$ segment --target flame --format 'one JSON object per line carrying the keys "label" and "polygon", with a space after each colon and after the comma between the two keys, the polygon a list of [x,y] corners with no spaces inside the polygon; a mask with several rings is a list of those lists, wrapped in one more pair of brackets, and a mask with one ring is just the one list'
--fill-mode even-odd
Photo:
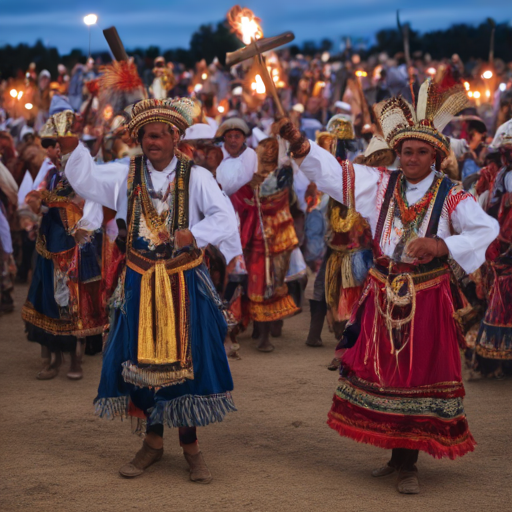
{"label": "flame", "polygon": [[261,39],[263,36],[263,32],[259,24],[261,20],[255,16],[251,10],[247,8],[243,8],[238,5],[233,6],[227,14],[227,19],[232,31],[236,33],[239,38],[247,45],[251,43],[254,40]]}
{"label": "flame", "polygon": [[265,94],[266,90],[264,83],[260,75],[258,73],[255,77],[255,81],[251,83],[251,89],[257,93],[255,94]]}

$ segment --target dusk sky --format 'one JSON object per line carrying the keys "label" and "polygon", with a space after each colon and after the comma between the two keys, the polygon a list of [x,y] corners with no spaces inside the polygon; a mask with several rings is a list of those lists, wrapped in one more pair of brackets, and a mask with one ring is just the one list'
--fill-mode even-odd
{"label": "dusk sky", "polygon": [[[47,2],[40,0],[24,0],[16,1],[0,0],[0,46],[7,44],[15,45],[21,42],[32,44],[41,39],[46,45],[57,47],[61,53],[68,53],[73,47],[86,50],[88,42],[87,29],[83,22],[83,15],[94,13],[99,16],[98,25],[92,28],[92,51],[108,50],[101,29],[115,25],[127,49],[152,45],[160,46],[162,50],[179,47],[188,48],[191,35],[201,24],[221,21],[229,9],[234,4],[233,0],[155,0],[151,1],[131,0],[54,0]],[[401,21],[411,23],[413,29],[422,31],[445,28],[454,23],[480,23],[490,16],[498,22],[512,23],[512,0],[432,0],[423,2],[378,0],[257,0],[240,3],[250,8],[261,18],[265,36],[271,36],[289,30],[294,32],[298,43],[308,40],[319,41],[323,38],[328,38],[339,44],[341,36],[372,37],[380,28],[396,28],[396,9],[401,9]]]}

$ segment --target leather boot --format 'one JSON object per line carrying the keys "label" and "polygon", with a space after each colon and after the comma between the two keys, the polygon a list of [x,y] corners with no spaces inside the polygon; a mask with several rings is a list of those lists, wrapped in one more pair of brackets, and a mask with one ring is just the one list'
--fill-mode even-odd
{"label": "leather boot", "polygon": [[126,464],[120,468],[119,473],[126,478],[132,478],[141,475],[144,471],[147,468],[154,463],[159,461],[163,455],[163,448],[157,449],[151,447],[144,441],[141,449],[136,454],[130,463]]}
{"label": "leather boot", "polygon": [[75,353],[70,354],[71,363],[67,376],[70,380],[79,380],[83,378],[82,364],[83,356],[85,348],[85,339],[78,339],[76,345]]}
{"label": "leather boot", "polygon": [[60,367],[62,363],[62,352],[59,351],[51,353],[51,357],[49,365],[38,373],[36,377],[39,380],[50,380],[54,378],[58,375]]}
{"label": "leather boot", "polygon": [[272,337],[276,338],[281,337],[282,333],[282,330],[284,322],[283,320],[277,320],[272,322],[271,321],[270,329],[270,333]]}
{"label": "leather boot", "polygon": [[270,332],[270,322],[259,322],[259,326],[260,336],[258,339],[258,350],[262,352],[272,352],[275,347],[271,344],[269,340]]}
{"label": "leather boot", "polygon": [[190,475],[190,480],[197,483],[206,484],[210,483],[212,480],[212,476],[204,460],[203,454],[200,450],[197,454],[193,455],[183,452],[186,460],[189,465]]}
{"label": "leather boot", "polygon": [[325,301],[321,301],[309,300],[310,304],[311,318],[309,332],[306,342],[305,341],[306,345],[313,347],[319,347],[323,346],[323,343],[321,337],[324,321],[326,315],[327,309]]}

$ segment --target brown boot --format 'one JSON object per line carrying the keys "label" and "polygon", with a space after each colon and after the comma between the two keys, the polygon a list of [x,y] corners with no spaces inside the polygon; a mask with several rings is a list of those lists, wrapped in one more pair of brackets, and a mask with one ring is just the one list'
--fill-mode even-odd
{"label": "brown boot", "polygon": [[393,474],[397,471],[396,468],[393,467],[388,464],[385,465],[379,468],[372,470],[372,476],[377,478],[387,476]]}
{"label": "brown boot", "polygon": [[75,353],[70,354],[71,363],[67,376],[70,380],[79,380],[83,378],[82,361],[85,348],[85,338],[83,341],[81,339],[77,340]]}
{"label": "brown boot", "polygon": [[405,494],[418,494],[420,491],[418,478],[418,474],[417,470],[409,471],[401,469],[398,474],[397,489],[400,493]]}
{"label": "brown boot", "polygon": [[277,320],[272,322],[271,321],[270,329],[270,333],[272,337],[276,338],[281,337],[282,333],[283,324],[284,324],[283,320]]}
{"label": "brown boot", "polygon": [[51,353],[49,365],[42,369],[35,377],[39,380],[50,380],[54,378],[58,375],[59,371],[62,361],[62,355],[60,351]]}
{"label": "brown boot", "polygon": [[188,454],[187,452],[183,452],[184,456],[187,461],[189,465],[190,473],[190,480],[197,483],[207,484],[212,481],[212,476],[204,460],[203,455],[200,450],[197,454],[193,455]]}
{"label": "brown boot", "polygon": [[159,461],[163,455],[163,448],[157,449],[152,448],[144,441],[141,449],[137,453],[131,462],[121,467],[118,473],[127,478],[132,478],[141,475],[144,471],[147,468],[154,463]]}
{"label": "brown boot", "polygon": [[326,314],[326,306],[325,302],[313,300],[310,300],[310,308],[311,318],[309,331],[307,339],[305,343],[311,347],[322,347],[323,343],[321,337],[324,321]]}
{"label": "brown boot", "polygon": [[258,345],[257,347],[259,351],[264,352],[271,352],[276,348],[271,344],[269,339],[270,331],[270,322],[259,322],[260,335]]}

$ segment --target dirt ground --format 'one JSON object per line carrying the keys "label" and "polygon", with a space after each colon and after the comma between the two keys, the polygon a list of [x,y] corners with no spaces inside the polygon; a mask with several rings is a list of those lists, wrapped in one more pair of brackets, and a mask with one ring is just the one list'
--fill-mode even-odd
{"label": "dirt ground", "polygon": [[94,416],[92,405],[100,375],[101,356],[86,357],[83,380],[76,382],[67,381],[65,367],[55,380],[42,382],[34,379],[39,367],[39,346],[26,341],[19,310],[28,290],[18,286],[16,293],[17,312],[0,318],[0,352],[2,359],[0,375],[0,511],[109,511],[150,510],[185,512],[192,511],[351,511],[358,512],[511,510],[512,402],[512,380],[467,382],[466,408],[472,433],[479,444],[475,452],[455,461],[433,459],[425,454],[420,454],[419,467],[421,493],[415,497],[397,494],[394,478],[372,479],[370,470],[386,461],[388,456],[383,450],[344,439],[325,424],[337,377],[336,373],[325,370],[335,347],[334,337],[324,328],[325,348],[309,348],[303,344],[307,333],[309,312],[286,321],[283,338],[276,340],[276,351],[270,354],[258,353],[248,333],[241,337],[242,360],[230,362],[235,385],[234,398],[239,411],[228,415],[224,422],[198,430],[201,446],[214,478],[210,485],[203,486],[190,483],[175,431],[166,430],[166,449],[163,459],[136,479],[126,480],[118,475],[118,468],[136,452],[142,440],[131,433],[130,422],[100,420]]}

